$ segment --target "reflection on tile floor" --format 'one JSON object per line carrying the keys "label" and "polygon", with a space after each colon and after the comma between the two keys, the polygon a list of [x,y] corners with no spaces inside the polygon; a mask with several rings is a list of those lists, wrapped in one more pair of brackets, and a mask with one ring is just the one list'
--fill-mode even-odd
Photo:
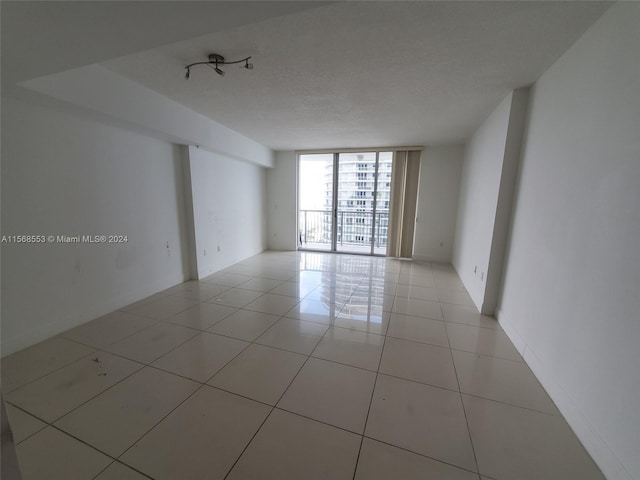
{"label": "reflection on tile floor", "polygon": [[434,478],[447,480],[498,479],[604,479],[495,319],[479,315],[452,267],[371,257],[302,252],[264,252],[206,278],[180,284],[1,360],[3,386],[24,480],[207,479],[405,479]]}

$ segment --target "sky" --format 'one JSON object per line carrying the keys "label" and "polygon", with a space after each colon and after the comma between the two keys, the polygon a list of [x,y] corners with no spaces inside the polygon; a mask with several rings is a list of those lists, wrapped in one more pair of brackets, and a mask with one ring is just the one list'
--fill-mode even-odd
{"label": "sky", "polygon": [[332,162],[333,154],[323,154],[321,155],[304,155],[300,164],[299,202],[301,210],[325,210],[324,199],[324,184],[325,166],[328,162]]}

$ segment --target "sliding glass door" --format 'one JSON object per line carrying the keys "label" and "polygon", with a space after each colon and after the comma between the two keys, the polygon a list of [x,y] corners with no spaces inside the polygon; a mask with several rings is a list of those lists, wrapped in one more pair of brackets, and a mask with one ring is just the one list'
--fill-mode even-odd
{"label": "sliding glass door", "polygon": [[392,152],[351,152],[327,154],[308,154],[300,155],[299,182],[299,245],[302,249],[386,255],[392,163]]}
{"label": "sliding glass door", "polygon": [[333,200],[334,154],[313,154],[311,155],[300,155],[299,160],[299,217],[298,221],[299,233],[299,248],[317,250],[330,251],[334,249],[334,229]]}

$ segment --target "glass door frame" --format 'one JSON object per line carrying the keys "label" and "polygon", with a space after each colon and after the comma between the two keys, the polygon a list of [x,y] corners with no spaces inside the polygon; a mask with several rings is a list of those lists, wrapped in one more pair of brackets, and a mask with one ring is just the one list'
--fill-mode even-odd
{"label": "glass door frame", "polygon": [[[364,149],[357,152],[336,152],[334,155],[334,171],[333,188],[334,222],[334,232],[332,248],[332,252],[377,256],[386,256],[386,254],[375,254],[375,239],[376,219],[378,182],[379,162],[379,156],[380,152],[376,150],[368,150]],[[372,201],[372,220],[371,225],[370,248],[369,253],[344,251],[338,251],[337,237],[338,223],[337,219],[338,215],[339,201],[338,195],[339,191],[340,173],[339,174],[340,162],[340,155],[347,153],[359,153],[366,154],[375,153],[375,162],[373,182],[374,186]]]}
{"label": "glass door frame", "polygon": [[[312,155],[320,153],[331,153],[333,157],[332,198],[332,204],[331,219],[332,217],[330,250],[305,248],[300,244],[298,244],[298,250],[304,251],[338,253],[384,257],[387,253],[375,253],[376,231],[377,226],[379,231],[379,227],[376,223],[376,217],[378,206],[378,188],[380,165],[380,152],[391,152],[396,149],[350,149],[346,151],[337,150],[318,152],[309,151],[301,152],[296,152],[297,162],[298,205],[297,212],[297,223],[300,217],[300,165],[303,155]],[[373,181],[372,216],[369,253],[353,251],[340,251],[337,249],[338,243],[338,238],[339,180],[340,154],[352,153],[375,154],[375,164]],[[300,231],[298,226],[297,231],[297,236],[300,236]]]}

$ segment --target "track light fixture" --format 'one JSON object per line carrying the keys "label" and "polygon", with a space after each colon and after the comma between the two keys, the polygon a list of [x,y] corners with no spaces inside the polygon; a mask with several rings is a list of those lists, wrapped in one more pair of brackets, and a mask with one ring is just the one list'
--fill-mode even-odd
{"label": "track light fixture", "polygon": [[225,76],[225,72],[218,67],[222,65],[238,64],[245,63],[241,67],[249,70],[253,70],[253,64],[249,62],[251,56],[245,58],[240,60],[234,61],[226,61],[224,57],[218,54],[213,53],[208,55],[208,61],[198,62],[193,63],[189,65],[185,66],[186,71],[185,78],[189,79],[191,75],[190,71],[192,67],[200,65],[204,65],[208,66],[221,76]]}

